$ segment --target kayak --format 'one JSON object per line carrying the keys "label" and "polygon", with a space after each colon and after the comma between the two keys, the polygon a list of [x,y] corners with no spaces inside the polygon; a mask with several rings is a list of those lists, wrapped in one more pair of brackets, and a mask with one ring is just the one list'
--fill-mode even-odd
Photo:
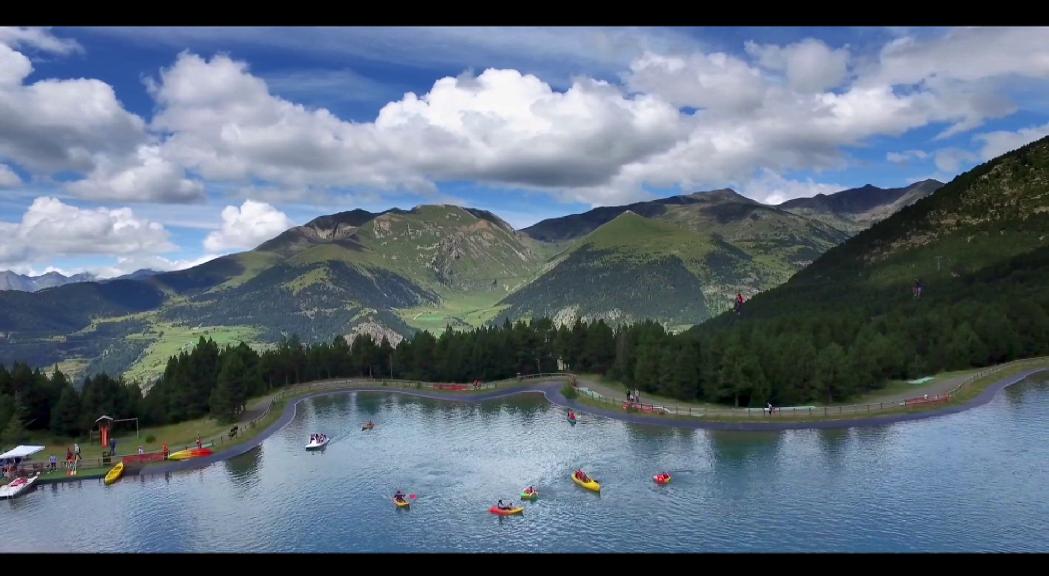
{"label": "kayak", "polygon": [[325,436],[320,440],[315,439],[310,441],[306,446],[306,450],[311,450],[318,449],[323,447],[330,441],[330,437]]}
{"label": "kayak", "polygon": [[660,477],[660,475],[653,475],[653,479],[657,484],[664,485],[668,484],[672,480],[672,475],[668,474],[665,479]]}
{"label": "kayak", "polygon": [[106,473],[104,480],[104,485],[111,485],[118,481],[123,476],[125,468],[123,461],[121,461],[109,471]]}
{"label": "kayak", "polygon": [[521,499],[526,500],[534,500],[538,498],[538,491],[536,491],[529,493],[522,491],[521,496],[520,494]]}
{"label": "kayak", "polygon": [[587,483],[577,478],[574,473],[570,476],[574,482],[581,487],[596,492],[600,492],[601,488],[600,483],[596,482],[591,478]]}
{"label": "kayak", "polygon": [[517,507],[510,509],[501,509],[496,506],[492,506],[489,511],[493,514],[504,516],[514,515],[523,513],[524,507]]}
{"label": "kayak", "polygon": [[191,448],[170,453],[167,459],[172,460],[183,460],[200,457],[208,456],[213,454],[213,451],[209,448]]}
{"label": "kayak", "polygon": [[408,508],[410,507],[410,503],[407,499],[401,500],[394,498],[393,500],[395,504],[398,508]]}

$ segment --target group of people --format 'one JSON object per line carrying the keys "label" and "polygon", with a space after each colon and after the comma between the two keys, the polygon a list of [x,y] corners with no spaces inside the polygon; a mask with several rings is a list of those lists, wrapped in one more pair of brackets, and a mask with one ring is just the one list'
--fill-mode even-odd
{"label": "group of people", "polygon": [[399,502],[405,502],[405,495],[402,491],[398,489],[394,495],[394,499]]}
{"label": "group of people", "polygon": [[664,472],[656,475],[656,479],[658,482],[662,482],[664,483],[668,481],[670,477],[669,473]]}
{"label": "group of people", "polygon": [[628,390],[627,392],[628,402],[633,403],[639,403],[641,402],[640,398],[640,394],[638,388],[633,390]]}
{"label": "group of people", "polygon": [[320,443],[324,442],[328,437],[324,434],[319,433],[315,434],[311,434],[310,439],[310,443]]}
{"label": "group of people", "polygon": [[535,492],[534,486],[530,486],[525,489],[524,493],[528,495],[534,494]]}
{"label": "group of people", "polygon": [[374,425],[373,421],[370,420],[362,426],[362,431],[365,430],[369,430],[373,429],[375,425]]}
{"label": "group of people", "polygon": [[591,478],[584,472],[580,469],[577,469],[574,473],[574,477],[585,483],[591,481]]}
{"label": "group of people", "polygon": [[512,500],[509,504],[504,504],[503,500],[499,499],[497,503],[496,507],[501,510],[511,510],[514,508]]}

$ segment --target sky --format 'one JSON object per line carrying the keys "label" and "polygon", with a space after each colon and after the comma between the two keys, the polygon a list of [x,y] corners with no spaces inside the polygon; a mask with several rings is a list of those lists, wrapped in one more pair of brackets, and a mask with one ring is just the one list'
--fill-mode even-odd
{"label": "sky", "polygon": [[945,182],[978,164],[1049,133],[1049,28],[121,28],[0,28],[0,268],[28,274],[91,272],[107,278],[141,269],[176,270],[251,248],[291,227],[332,212],[449,203],[491,210],[519,230],[543,219],[610,205],[728,187],[765,204],[863,186],[898,187],[931,177]]}

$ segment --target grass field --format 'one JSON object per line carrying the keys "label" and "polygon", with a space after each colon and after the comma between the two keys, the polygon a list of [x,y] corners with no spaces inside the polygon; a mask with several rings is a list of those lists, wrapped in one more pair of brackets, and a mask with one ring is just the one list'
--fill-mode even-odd
{"label": "grass field", "polygon": [[423,306],[396,310],[399,317],[412,327],[438,334],[444,330],[446,325],[451,325],[456,329],[466,329],[483,325],[497,315],[501,310],[505,309],[506,305],[495,305],[506,295],[502,290],[489,292],[450,295],[442,300],[439,306]]}
{"label": "grass field", "polygon": [[129,339],[139,338],[152,340],[152,343],[132,366],[124,374],[125,379],[141,383],[145,391],[153,379],[162,374],[169,357],[176,355],[181,351],[191,348],[202,336],[213,339],[220,347],[229,344],[236,344],[242,341],[252,345],[257,334],[256,328],[244,326],[220,326],[190,327],[154,320],[147,332],[129,335]]}

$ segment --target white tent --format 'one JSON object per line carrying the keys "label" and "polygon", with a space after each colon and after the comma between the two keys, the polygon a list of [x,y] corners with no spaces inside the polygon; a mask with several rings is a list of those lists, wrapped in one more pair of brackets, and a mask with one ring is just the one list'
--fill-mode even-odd
{"label": "white tent", "polygon": [[23,458],[44,450],[45,446],[20,445],[13,449],[0,455],[0,460],[19,458]]}

